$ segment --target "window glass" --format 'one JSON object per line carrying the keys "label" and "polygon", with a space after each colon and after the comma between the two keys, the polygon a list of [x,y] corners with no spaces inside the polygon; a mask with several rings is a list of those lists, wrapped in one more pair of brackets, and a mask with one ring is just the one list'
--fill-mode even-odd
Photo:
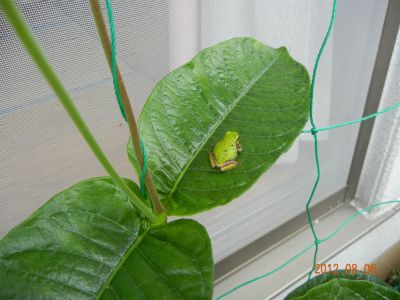
{"label": "window glass", "polygon": [[[331,3],[317,0],[292,0],[284,1],[262,0],[174,0],[134,1],[120,0],[113,2],[116,26],[118,62],[122,71],[133,106],[138,115],[145,100],[156,83],[171,70],[186,62],[202,48],[231,37],[250,35],[274,47],[286,46],[292,55],[310,70],[329,22]],[[0,237],[5,234],[55,194],[82,179],[106,174],[72,124],[52,91],[34,65],[6,21],[4,15],[0,13],[0,223]],[[124,177],[134,177],[134,172],[124,153],[129,131],[119,112],[114,94],[111,75],[106,62],[91,14],[88,1],[22,1],[16,1],[51,63],[112,162]],[[303,211],[315,177],[312,144],[309,136],[301,136],[290,151],[244,195],[228,205],[195,217],[207,227],[213,240],[215,260],[221,259]],[[362,112],[384,17],[387,1],[340,1],[333,37],[328,43],[318,76],[315,100],[316,125],[322,126],[359,117]],[[358,129],[354,127],[321,134],[322,181],[317,193],[316,202],[336,192],[345,186]]]}

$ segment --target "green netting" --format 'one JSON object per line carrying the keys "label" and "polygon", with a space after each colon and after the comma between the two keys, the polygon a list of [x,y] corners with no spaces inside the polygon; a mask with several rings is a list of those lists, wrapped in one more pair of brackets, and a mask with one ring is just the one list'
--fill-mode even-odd
{"label": "green netting", "polygon": [[323,53],[327,41],[329,37],[334,23],[336,12],[337,0],[333,0],[332,12],[329,26],[317,56],[313,70],[310,94],[310,117],[311,129],[301,131],[304,133],[309,133],[313,135],[314,141],[314,150],[317,174],[317,177],[306,205],[306,211],[308,218],[309,225],[314,237],[314,243],[309,245],[282,264],[274,269],[264,274],[240,284],[215,299],[217,300],[222,299],[237,290],[252,283],[269,276],[279,271],[305,254],[314,247],[314,253],[312,266],[308,276],[308,281],[311,278],[317,259],[319,245],[329,240],[342,231],[344,227],[348,225],[352,220],[366,212],[371,210],[379,206],[400,203],[400,200],[396,200],[377,203],[367,207],[356,213],[343,222],[330,234],[324,238],[319,239],[315,231],[310,212],[309,207],[312,201],[320,180],[321,176],[319,160],[318,141],[318,132],[325,131],[347,126],[367,120],[388,112],[400,106],[400,102],[392,106],[372,114],[352,121],[319,128],[315,124],[313,116],[313,99],[316,76],[320,59]]}
{"label": "green netting", "polygon": [[[314,248],[314,254],[312,266],[308,278],[310,278],[317,260],[318,250],[319,245],[329,240],[339,233],[354,219],[360,215],[379,206],[400,203],[400,200],[386,201],[369,206],[351,216],[343,222],[330,234],[324,238],[318,238],[314,228],[309,208],[320,180],[321,176],[319,162],[318,139],[318,132],[330,130],[358,123],[388,112],[400,106],[399,103],[370,115],[352,121],[319,128],[315,124],[313,116],[313,103],[314,89],[319,62],[324,50],[325,45],[330,35],[334,23],[336,10],[337,0],[333,0],[332,13],[329,26],[319,51],[317,57],[313,70],[310,97],[310,115],[311,129],[302,132],[312,134],[314,141],[314,150],[317,173],[317,177],[314,184],[306,205],[306,210],[310,227],[315,241],[276,268],[262,275],[256,277],[239,285],[215,299],[221,299],[241,288],[254,282],[272,275],[302,256],[310,250]],[[126,119],[125,112],[123,108],[118,83],[116,49],[116,38],[111,1],[106,0],[106,6],[109,18],[112,48],[112,69],[114,88],[117,100],[118,101],[122,116]],[[63,102],[75,123],[80,123],[82,127],[86,128],[85,124],[78,118],[74,107],[59,82],[51,82],[60,98],[66,100]],[[145,187],[144,180],[144,176],[146,172],[147,158],[144,146],[142,143],[142,151],[144,155],[144,160],[140,182],[143,192]],[[85,137],[95,153],[97,152],[104,156],[88,130]],[[37,62],[40,68],[47,72],[49,77],[55,77],[47,62],[38,60]],[[29,45],[28,49],[31,49],[31,55],[35,58],[40,58],[40,50]],[[20,33],[24,34],[24,28],[18,26],[18,22],[13,24]],[[106,169],[111,167],[104,157],[103,162]],[[111,173],[115,174],[118,182],[119,177],[113,169]],[[14,20],[19,19],[14,14]],[[28,41],[31,37],[27,36]]]}
{"label": "green netting", "polygon": [[[329,240],[342,231],[344,227],[357,217],[370,210],[379,206],[391,204],[400,203],[400,200],[386,201],[369,206],[351,216],[343,222],[330,234],[326,238],[319,239],[315,231],[310,211],[310,207],[321,178],[321,173],[320,169],[318,143],[318,132],[325,131],[347,126],[367,120],[388,112],[400,106],[400,102],[392,106],[372,114],[352,121],[319,128],[315,124],[313,113],[314,95],[314,90],[319,62],[324,51],[325,46],[331,33],[335,19],[337,3],[337,0],[333,0],[332,11],[329,26],[320,48],[314,65],[311,84],[310,97],[310,117],[311,129],[301,131],[304,133],[312,134],[314,141],[314,151],[317,176],[308,200],[306,204],[306,211],[310,228],[314,237],[314,242],[302,250],[285,262],[276,268],[264,274],[238,285],[215,299],[218,300],[223,298],[237,290],[245,286],[276,273],[305,254],[314,247],[314,255],[311,269],[308,275],[308,280],[311,278],[317,259],[319,245]],[[114,87],[116,96],[122,115],[126,121],[126,119],[117,82],[115,25],[114,27],[111,0],[106,0],[111,35],[112,51],[112,70],[114,81]],[[144,163],[141,174],[145,174],[147,165],[146,162],[147,158],[144,146],[142,143],[142,150],[144,154]],[[142,175],[140,183],[143,190],[145,185],[143,176]]]}

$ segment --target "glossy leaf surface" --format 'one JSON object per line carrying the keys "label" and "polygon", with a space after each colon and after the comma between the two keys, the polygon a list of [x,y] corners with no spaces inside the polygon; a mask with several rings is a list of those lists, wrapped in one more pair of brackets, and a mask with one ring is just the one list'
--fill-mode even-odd
{"label": "glossy leaf surface", "polygon": [[337,300],[345,300],[349,299],[360,300],[382,300],[387,299],[396,300],[400,300],[400,293],[387,284],[372,276],[360,273],[356,274],[348,274],[344,271],[339,271],[337,274],[331,273],[324,274],[313,278],[312,279],[296,289],[287,296],[284,300],[312,300],[316,299]]}
{"label": "glossy leaf surface", "polygon": [[[180,220],[160,226],[150,227],[123,194],[119,191],[110,178],[104,178],[86,180],[77,184],[55,196],[27,220],[12,230],[0,243],[0,299],[175,299],[212,299],[213,265],[210,241],[204,228],[193,220]],[[141,195],[138,188],[132,181],[126,181],[136,194]]]}
{"label": "glossy leaf surface", "polygon": [[[308,118],[309,106],[309,78],[306,68],[291,58],[285,48],[273,49],[252,38],[235,38],[203,50],[191,61],[167,75],[154,89],[146,103],[139,119],[140,134],[148,152],[148,166],[153,176],[157,189],[170,215],[184,215],[197,213],[228,202],[244,192],[276,161],[279,156],[288,150],[304,126]],[[240,164],[238,168],[224,173],[210,167],[209,154],[215,145],[224,135],[226,131],[238,131],[243,150],[237,158]],[[128,151],[133,162],[132,148],[130,144]]]}

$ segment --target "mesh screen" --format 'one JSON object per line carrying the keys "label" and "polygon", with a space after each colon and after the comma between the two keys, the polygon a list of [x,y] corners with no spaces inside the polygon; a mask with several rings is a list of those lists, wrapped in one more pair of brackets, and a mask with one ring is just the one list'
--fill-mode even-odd
{"label": "mesh screen", "polygon": [[[5,19],[4,15],[0,14],[0,64],[1,68],[0,85],[0,148],[0,236],[4,235],[9,229],[21,221],[53,195],[82,179],[95,176],[106,175],[64,111],[58,100],[27,54]],[[133,177],[133,170],[126,159],[125,150],[128,134],[127,127],[119,114],[114,94],[111,75],[100,44],[88,1],[19,1],[19,6],[31,29],[48,57],[49,61],[64,84],[101,145],[112,162],[123,176]],[[168,1],[115,1],[114,8],[116,18],[118,49],[118,58],[135,111],[139,112],[142,104],[153,87],[169,70]]]}
{"label": "mesh screen", "polygon": [[[117,58],[134,110],[138,115],[145,100],[156,83],[170,71],[190,59],[199,49],[235,36],[250,35],[273,47],[287,46],[293,57],[311,69],[329,19],[330,7],[325,1],[315,0],[150,0],[112,0],[117,38]],[[5,19],[4,15],[0,13],[0,238],[55,194],[83,179],[106,174],[70,121],[56,97],[34,65]],[[102,50],[88,2],[84,0],[18,0],[17,3],[39,43],[97,139],[122,177],[135,177],[134,172],[126,157],[125,148],[128,136],[128,129],[119,112],[113,89],[111,75]],[[230,204],[194,217],[207,227],[212,239],[216,261],[230,254],[297,215],[303,210],[314,175],[313,146],[308,137],[303,136],[293,148],[285,164],[281,161],[259,180],[249,192]],[[317,80],[315,111],[318,125],[323,126],[357,118],[361,115],[374,61],[387,1],[354,0],[340,2],[333,39],[329,43],[320,67],[320,76]],[[323,136],[320,146],[323,178],[317,194],[316,203],[345,186],[357,133],[357,126]],[[104,2],[100,1],[105,16]]]}

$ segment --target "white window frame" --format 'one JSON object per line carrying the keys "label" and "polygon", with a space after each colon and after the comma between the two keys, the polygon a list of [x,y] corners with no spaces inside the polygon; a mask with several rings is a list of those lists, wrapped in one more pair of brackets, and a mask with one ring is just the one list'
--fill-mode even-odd
{"label": "white window frame", "polygon": [[[271,270],[310,244],[313,240],[309,230],[305,212],[226,258],[216,263],[216,282],[215,295],[217,296],[235,286]],[[362,264],[366,261],[373,263],[382,261],[382,255],[400,246],[396,239],[382,239],[382,234],[395,236],[399,225],[399,218],[400,210],[398,206],[378,215],[376,219],[358,218],[337,237],[320,247],[318,262],[335,263],[343,263],[350,257],[354,257],[353,262]],[[362,172],[374,124],[374,118],[367,122],[363,122],[360,127],[347,185],[344,189],[338,191],[312,208],[311,213],[318,222],[318,233],[323,236],[330,233],[344,220],[356,212],[354,201]],[[383,28],[365,105],[363,115],[370,115],[378,110],[383,92],[388,71],[400,26],[400,0],[389,0]],[[255,283],[227,297],[226,299],[283,299],[291,290],[305,281],[311,265],[313,250],[309,253],[279,272],[265,279]],[[380,270],[380,274],[384,274],[391,267],[387,264]],[[379,245],[371,246],[379,240]],[[365,206],[370,204],[366,199]]]}

